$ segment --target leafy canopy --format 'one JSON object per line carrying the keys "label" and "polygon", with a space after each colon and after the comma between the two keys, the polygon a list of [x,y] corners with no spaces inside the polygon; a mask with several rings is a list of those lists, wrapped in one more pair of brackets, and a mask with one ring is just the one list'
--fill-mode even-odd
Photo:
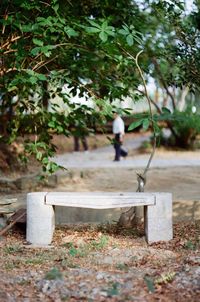
{"label": "leafy canopy", "polygon": [[[179,1],[170,2],[166,1],[128,1],[84,0],[75,2],[58,0],[47,1],[11,0],[2,0],[0,21],[1,29],[0,89],[1,97],[0,111],[1,117],[6,117],[2,126],[1,140],[10,143],[22,135],[29,134],[35,134],[34,140],[27,140],[25,146],[25,159],[28,154],[35,154],[36,158],[43,164],[45,171],[54,172],[58,167],[49,161],[55,151],[55,146],[51,143],[52,133],[70,135],[70,128],[75,120],[85,117],[79,113],[71,115],[63,114],[55,104],[52,111],[48,110],[48,99],[59,95],[72,112],[74,108],[70,103],[70,95],[63,96],[61,92],[63,84],[67,84],[73,95],[87,95],[88,98],[92,97],[95,103],[95,107],[89,110],[94,123],[104,122],[111,113],[113,100],[118,99],[122,101],[128,96],[137,101],[142,92],[137,89],[142,82],[140,73],[136,66],[134,58],[141,49],[145,50],[140,58],[140,64],[147,81],[149,74],[169,92],[168,87],[182,87],[187,84],[194,91],[199,85],[199,32],[198,23],[199,13],[195,12],[188,16],[184,15],[184,5]],[[142,124],[144,129],[148,128],[150,124],[149,116],[137,121],[137,125]]]}

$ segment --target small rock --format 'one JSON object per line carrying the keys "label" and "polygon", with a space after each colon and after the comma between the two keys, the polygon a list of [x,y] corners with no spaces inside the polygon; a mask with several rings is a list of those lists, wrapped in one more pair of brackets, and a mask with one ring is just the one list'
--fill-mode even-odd
{"label": "small rock", "polygon": [[195,264],[199,264],[200,266],[200,257],[198,256],[191,256],[187,258],[187,262],[190,263]]}

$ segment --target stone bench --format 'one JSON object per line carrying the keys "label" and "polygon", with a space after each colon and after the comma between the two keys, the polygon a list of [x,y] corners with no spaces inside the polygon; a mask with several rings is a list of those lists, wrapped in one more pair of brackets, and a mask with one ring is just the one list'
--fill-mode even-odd
{"label": "stone bench", "polygon": [[144,206],[144,214],[145,232],[146,240],[148,243],[160,241],[167,241],[172,239],[172,193],[155,193],[123,192],[119,193],[113,192],[35,192],[27,194],[27,231],[26,238],[29,243],[36,245],[47,245],[51,244],[55,227],[55,206],[76,207],[80,208],[101,209],[124,208],[136,206]]}

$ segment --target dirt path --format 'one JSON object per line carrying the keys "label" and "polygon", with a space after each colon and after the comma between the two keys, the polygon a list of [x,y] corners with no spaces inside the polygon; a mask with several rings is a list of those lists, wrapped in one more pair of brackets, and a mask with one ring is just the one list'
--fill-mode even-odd
{"label": "dirt path", "polygon": [[[118,191],[122,190],[129,191],[135,191],[137,188],[137,177],[136,173],[143,171],[148,161],[150,153],[142,154],[138,152],[138,148],[143,141],[147,140],[146,136],[139,136],[125,141],[124,145],[129,151],[129,155],[127,159],[116,162],[112,161],[114,153],[112,146],[109,146],[90,151],[89,153],[80,152],[76,153],[68,153],[60,155],[56,158],[57,163],[69,169],[63,175],[72,175],[71,179],[64,179],[58,186],[58,190],[71,190],[76,191],[80,190],[87,191],[103,190],[108,191]],[[147,191],[168,191],[173,193],[175,200],[200,200],[200,151],[166,151],[157,149],[149,171],[147,174],[147,183],[145,189]]]}
{"label": "dirt path", "polygon": [[[148,161],[150,154],[150,149],[149,153],[143,154],[137,151],[143,142],[148,140],[148,136],[144,134],[139,136],[137,134],[135,137],[127,138],[124,143],[124,147],[129,150],[129,155],[124,161],[123,159],[119,162],[113,162],[114,154],[114,150],[111,145],[86,152],[80,152],[66,153],[58,156],[54,159],[58,164],[64,167],[69,169],[80,168],[141,168],[145,167]],[[152,168],[183,166],[200,166],[200,151],[166,151],[157,149],[151,165]]]}
{"label": "dirt path", "polygon": [[[132,168],[126,169],[120,169],[114,168],[112,169],[105,168],[101,169],[86,169],[84,170],[74,169],[71,178],[63,178],[63,179],[58,186],[57,189],[62,191],[99,191],[103,190],[108,191],[136,191],[137,187],[136,173],[138,170]],[[144,191],[154,191],[172,192],[175,200],[200,200],[200,186],[199,179],[200,167],[172,167],[168,168],[152,168],[148,175],[148,180]]]}
{"label": "dirt path", "polygon": [[[136,191],[137,187],[137,173],[143,171],[149,158],[149,153],[144,154],[138,153],[138,148],[148,137],[144,135],[139,136],[137,135],[133,138],[127,138],[124,144],[129,151],[128,159],[117,162],[113,162],[114,151],[112,146],[108,146],[90,151],[87,153],[81,152],[71,153],[67,153],[57,156],[56,160],[58,164],[65,166],[68,170],[64,172],[60,171],[58,174],[58,183],[56,187],[52,188],[44,188],[41,190],[54,191]],[[166,192],[172,192],[174,202],[179,202],[176,206],[177,213],[176,216],[179,217],[200,218],[200,151],[191,152],[181,151],[166,151],[158,149],[155,155],[151,166],[147,176],[147,183],[145,187],[145,191],[153,192],[157,191]],[[1,194],[0,198],[10,198],[17,197],[18,201],[18,207],[25,206],[26,194],[26,190],[20,193],[14,192],[11,194]]]}

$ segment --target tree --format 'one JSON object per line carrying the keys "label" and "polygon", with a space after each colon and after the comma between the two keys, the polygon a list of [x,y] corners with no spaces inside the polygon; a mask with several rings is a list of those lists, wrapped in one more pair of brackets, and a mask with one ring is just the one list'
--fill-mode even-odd
{"label": "tree", "polygon": [[[199,88],[199,56],[200,54],[198,45],[200,34],[196,20],[198,15],[198,12],[193,12],[189,15],[185,13],[183,3],[175,2],[176,7],[169,5],[162,8],[166,21],[165,23],[171,30],[167,33],[171,40],[163,42],[164,50],[162,46],[160,52],[156,52],[158,56],[153,55],[154,75],[156,72],[158,81],[160,82],[171,102],[171,106],[167,106],[171,110],[172,114],[168,116],[168,125],[172,132],[173,144],[180,147],[187,148],[193,147],[196,138],[200,130],[199,116],[198,112],[194,113],[191,109],[193,102],[192,100]],[[160,11],[157,6],[156,8],[160,16]],[[196,8],[198,10],[198,4]]]}
{"label": "tree", "polygon": [[[158,103],[155,98],[151,100],[157,112],[154,117],[154,121],[165,121],[165,125],[171,130],[172,135],[170,138],[170,142],[179,147],[185,148],[189,148],[193,147],[200,128],[198,110],[195,114],[190,110],[195,101],[195,95],[199,89],[199,49],[198,45],[199,41],[199,31],[197,23],[198,15],[197,11],[190,14],[186,14],[183,3],[179,1],[170,2],[168,1],[144,1],[143,4],[144,9],[149,9],[148,19],[146,19],[142,28],[142,32],[144,36],[144,46],[146,58],[146,63],[148,63],[147,74],[153,78],[157,86],[158,90],[162,90],[162,102]],[[136,124],[140,124],[140,116]],[[197,2],[196,10],[199,7]],[[140,93],[143,93],[140,88]],[[165,107],[169,108],[166,111]]]}
{"label": "tree", "polygon": [[[97,1],[95,7],[92,3],[83,1],[73,5],[56,0],[47,2],[35,1],[7,1],[3,0],[1,6],[1,23],[2,27],[1,48],[1,78],[0,82],[1,92],[1,118],[4,122],[1,141],[9,143],[13,142],[18,136],[30,133],[35,135],[35,139],[25,143],[25,153],[35,154],[36,158],[44,164],[44,169],[54,173],[56,166],[48,160],[55,153],[55,148],[51,143],[51,137],[50,130],[56,133],[68,135],[69,122],[67,116],[63,116],[57,112],[55,106],[53,112],[49,112],[46,108],[48,96],[60,95],[61,87],[66,82],[72,89],[72,93],[76,94],[78,89],[82,93],[86,91],[89,97],[93,96],[96,100],[97,109],[100,108],[100,115],[107,115],[111,109],[103,98],[109,96],[110,100],[115,97],[129,94],[126,86],[130,83],[130,79],[121,87],[122,78],[126,72],[121,61],[122,59],[114,47],[110,47],[107,38],[115,35],[115,27],[107,23],[109,22],[121,26],[123,21],[128,21],[134,12],[130,7],[134,8],[131,1],[126,6],[122,0],[119,7],[115,7],[107,12],[107,2]],[[59,88],[55,91],[49,89],[47,82]],[[113,17],[117,10],[121,11],[118,18]],[[133,38],[127,27],[127,32],[131,42]],[[64,97],[64,101],[69,105],[69,98]],[[94,31],[99,36],[93,35]],[[114,87],[113,80],[117,83]],[[100,22],[96,23],[96,17]],[[84,11],[81,15],[79,10]],[[132,68],[130,64],[130,73]],[[87,83],[82,85],[83,81]]]}
{"label": "tree", "polygon": [[[19,136],[29,133],[34,134],[34,140],[26,140],[25,145],[25,155],[32,154],[43,164],[44,170],[53,173],[58,167],[49,160],[55,152],[55,146],[51,143],[52,133],[70,135],[70,124],[69,117],[60,113],[54,104],[54,111],[48,112],[47,107],[49,97],[61,96],[66,104],[70,107],[70,96],[63,97],[61,93],[62,85],[66,83],[74,95],[78,92],[81,96],[84,92],[95,101],[96,121],[105,120],[112,110],[112,103],[115,98],[122,100],[129,95],[136,102],[144,93],[138,90],[139,85],[142,81],[141,75],[135,61],[136,56],[141,49],[145,50],[140,58],[139,64],[147,81],[149,75],[153,76],[159,85],[163,87],[171,98],[174,107],[174,100],[169,87],[181,87],[191,82],[190,90],[196,88],[198,81],[191,81],[190,77],[194,70],[187,68],[187,78],[184,72],[185,65],[179,62],[180,52],[184,53],[187,49],[188,44],[183,47],[176,44],[178,37],[188,36],[187,43],[190,43],[189,34],[189,25],[185,26],[190,17],[183,16],[183,6],[177,1],[170,5],[167,1],[146,1],[142,2],[121,0],[116,3],[112,1],[79,1],[73,4],[69,1],[56,0],[43,2],[38,0],[34,1],[22,0],[2,0],[1,5],[1,77],[0,81],[1,97],[1,118],[3,122],[1,142],[11,143]],[[154,116],[154,128],[157,121],[164,119],[174,120],[177,116],[172,116],[170,112],[160,110],[159,116]],[[131,127],[143,124],[144,130],[150,126],[151,117],[147,115],[139,118]],[[192,56],[188,56],[187,67],[195,56],[197,62],[198,56],[196,47]],[[195,20],[199,18],[197,14],[191,16],[192,30],[195,30]],[[168,72],[173,62],[174,66],[173,72]]]}

